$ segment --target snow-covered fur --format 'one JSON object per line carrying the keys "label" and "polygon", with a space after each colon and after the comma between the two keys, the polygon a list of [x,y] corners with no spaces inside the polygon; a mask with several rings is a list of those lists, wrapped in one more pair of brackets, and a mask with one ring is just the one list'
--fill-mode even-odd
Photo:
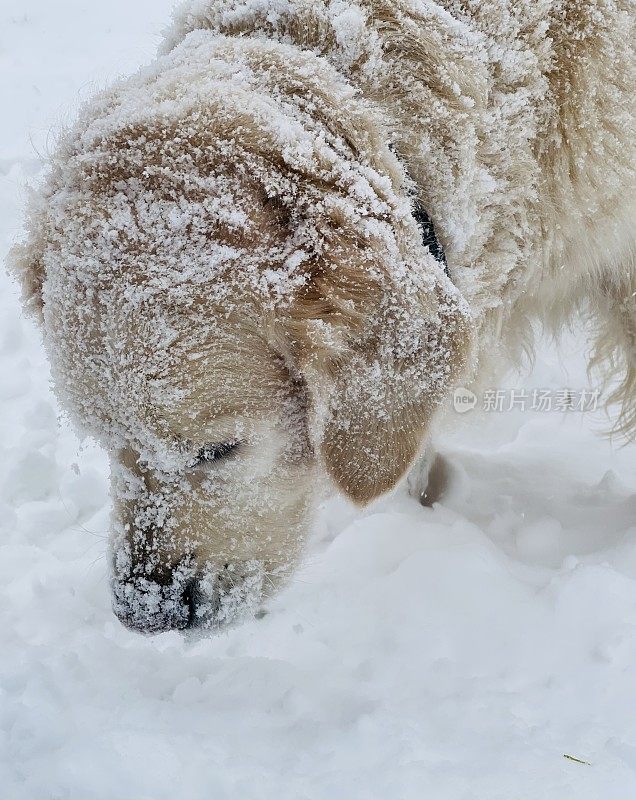
{"label": "snow-covered fur", "polygon": [[[156,62],[92,100],[52,157],[50,177],[31,202],[28,242],[14,251],[14,265],[25,286],[28,305],[41,309],[58,392],[83,428],[100,439],[113,457],[115,608],[128,623],[147,630],[224,619],[289,571],[297,556],[323,468],[342,490],[361,503],[391,488],[410,467],[454,382],[488,380],[531,347],[534,319],[558,329],[575,310],[589,314],[597,331],[592,361],[614,385],[613,399],[623,408],[617,426],[630,438],[636,431],[636,269],[634,251],[633,7],[622,0],[458,1],[358,0],[194,0],[179,9]],[[424,246],[410,207],[414,197],[427,209],[446,252],[450,279]]]}

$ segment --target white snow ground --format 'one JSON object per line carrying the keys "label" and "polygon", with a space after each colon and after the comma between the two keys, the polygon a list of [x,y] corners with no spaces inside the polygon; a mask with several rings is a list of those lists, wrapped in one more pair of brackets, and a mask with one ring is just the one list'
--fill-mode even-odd
{"label": "white snow ground", "polygon": [[[197,800],[201,798],[348,800],[631,800],[636,793],[636,448],[614,449],[595,434],[603,415],[516,412],[467,416],[445,446],[456,472],[450,497],[433,510],[423,510],[401,493],[360,515],[338,500],[327,507],[305,566],[287,591],[271,602],[269,615],[211,639],[191,641],[174,632],[148,639],[126,631],[111,614],[104,554],[108,527],[107,463],[90,443],[80,448],[51,395],[45,355],[33,325],[21,318],[16,288],[2,275],[0,314],[0,781],[1,800]],[[171,5],[170,0],[115,0],[102,4],[79,0],[2,0],[0,7],[0,258],[19,232],[24,182],[37,176],[50,134],[93,88],[151,58]],[[575,335],[566,358],[568,375],[546,346],[532,375],[521,381],[527,387],[588,386]]]}

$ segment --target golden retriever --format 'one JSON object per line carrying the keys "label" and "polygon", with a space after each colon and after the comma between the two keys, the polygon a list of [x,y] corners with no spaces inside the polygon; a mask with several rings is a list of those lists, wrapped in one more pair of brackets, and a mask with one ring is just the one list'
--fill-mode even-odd
{"label": "golden retriever", "polygon": [[325,477],[357,503],[366,503],[395,486],[413,465],[440,417],[443,402],[456,383],[491,379],[531,346],[534,319],[558,329],[574,311],[590,315],[596,344],[591,364],[601,367],[621,408],[616,427],[629,438],[636,430],[636,270],[634,256],[634,10],[627,0],[568,0],[522,3],[501,0],[195,0],[179,9],[156,61],[92,100],[52,155],[49,176],[30,202],[27,241],[13,250],[12,263],[24,286],[27,306],[39,312],[59,397],[82,429],[102,441],[112,460],[114,609],[125,624],[142,631],[219,625],[256,609],[263,594],[275,588],[297,563]]}

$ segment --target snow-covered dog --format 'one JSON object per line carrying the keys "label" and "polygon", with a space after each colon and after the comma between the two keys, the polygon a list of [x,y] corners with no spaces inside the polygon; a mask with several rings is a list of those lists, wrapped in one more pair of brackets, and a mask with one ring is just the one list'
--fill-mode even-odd
{"label": "snow-covered dog", "polygon": [[31,200],[27,240],[12,257],[30,306],[40,311],[59,396],[81,426],[106,446],[112,458],[114,607],[123,622],[145,631],[220,623],[253,606],[292,569],[300,551],[322,474],[357,502],[365,503],[393,487],[414,464],[454,383],[489,379],[531,346],[533,319],[557,328],[576,310],[591,316],[596,344],[592,360],[613,383],[619,429],[630,438],[636,430],[636,270],[634,258],[634,10],[629,0],[479,0],[195,0],[179,10],[157,61],[94,99],[58,145],[46,184]]}

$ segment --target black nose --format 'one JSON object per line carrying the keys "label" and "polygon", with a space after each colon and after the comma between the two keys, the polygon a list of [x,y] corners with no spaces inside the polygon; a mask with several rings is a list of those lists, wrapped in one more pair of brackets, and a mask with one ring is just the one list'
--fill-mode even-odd
{"label": "black nose", "polygon": [[195,577],[176,571],[170,582],[159,582],[146,577],[137,576],[123,580],[113,579],[113,610],[121,622],[129,628],[138,632],[152,634],[173,630],[183,630],[197,625],[197,599],[196,582]]}

